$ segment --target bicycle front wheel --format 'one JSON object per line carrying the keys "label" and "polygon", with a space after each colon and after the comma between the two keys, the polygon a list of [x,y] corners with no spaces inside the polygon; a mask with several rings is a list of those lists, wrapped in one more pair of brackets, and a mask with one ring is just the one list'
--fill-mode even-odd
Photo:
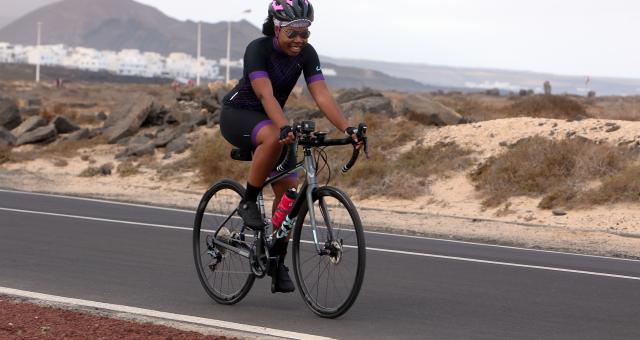
{"label": "bicycle front wheel", "polygon": [[310,226],[310,215],[306,204],[302,207],[295,225],[292,248],[293,252],[293,262],[295,278],[301,294],[306,304],[319,316],[329,318],[335,318],[345,313],[354,303],[359,293],[364,277],[366,257],[366,249],[363,229],[357,210],[346,194],[337,188],[329,187],[322,187],[316,190],[313,200],[313,207],[317,226],[315,238]]}
{"label": "bicycle front wheel", "polygon": [[221,304],[235,304],[245,297],[253,285],[255,277],[251,270],[249,258],[250,249],[254,237],[245,237],[242,220],[237,214],[237,206],[244,195],[244,188],[237,182],[230,180],[221,180],[208,189],[201,201],[197,210],[193,232],[193,253],[197,271],[201,284],[210,297]]}

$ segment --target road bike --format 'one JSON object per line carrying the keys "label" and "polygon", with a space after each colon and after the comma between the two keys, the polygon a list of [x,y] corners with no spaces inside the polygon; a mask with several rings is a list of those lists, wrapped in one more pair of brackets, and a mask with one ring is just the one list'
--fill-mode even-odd
{"label": "road bike", "polygon": [[[234,180],[222,179],[211,186],[202,197],[196,213],[193,232],[193,254],[199,279],[207,294],[218,303],[229,305],[237,303],[243,299],[251,289],[256,278],[262,278],[268,273],[276,258],[270,257],[269,250],[273,230],[266,216],[262,189],[272,183],[302,169],[305,174],[305,180],[298,190],[299,194],[287,216],[292,223],[292,260],[297,288],[308,307],[320,317],[335,318],[345,313],[353,305],[360,291],[365,273],[366,257],[365,237],[358,211],[346,193],[335,187],[318,185],[318,163],[321,157],[327,163],[325,148],[330,146],[353,145],[353,153],[348,163],[341,168],[346,173],[356,162],[362,148],[367,153],[366,125],[360,124],[357,132],[363,143],[362,147],[357,147],[351,136],[341,139],[327,139],[327,132],[315,131],[314,121],[305,121],[294,125],[295,142],[287,149],[293,153],[300,146],[305,157],[294,165],[286,166],[286,158],[277,168],[277,174],[268,178],[262,188],[258,200],[258,205],[266,224],[264,230],[253,230],[245,225],[237,212],[237,207],[245,193],[245,188]],[[236,160],[251,161],[251,151],[233,149],[230,156]]]}

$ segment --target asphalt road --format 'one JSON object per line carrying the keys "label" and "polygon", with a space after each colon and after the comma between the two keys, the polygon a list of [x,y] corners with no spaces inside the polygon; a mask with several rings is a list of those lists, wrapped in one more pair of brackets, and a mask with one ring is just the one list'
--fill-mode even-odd
{"label": "asphalt road", "polygon": [[364,285],[357,301],[348,313],[336,320],[321,319],[307,309],[299,294],[270,294],[268,280],[258,280],[245,300],[234,306],[218,305],[206,295],[197,278],[192,258],[190,229],[194,219],[194,212],[47,195],[41,195],[0,190],[0,286],[74,298],[131,306],[344,339],[640,339],[640,261],[627,260],[531,250],[367,232],[367,267]]}

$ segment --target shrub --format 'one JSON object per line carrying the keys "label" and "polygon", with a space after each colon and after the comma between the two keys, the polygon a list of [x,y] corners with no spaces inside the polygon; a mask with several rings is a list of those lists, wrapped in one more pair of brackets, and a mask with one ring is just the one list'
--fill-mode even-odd
{"label": "shrub", "polygon": [[565,119],[575,119],[588,117],[585,107],[577,101],[567,96],[543,95],[545,96],[539,96],[521,97],[512,104],[510,108],[511,115],[516,117],[521,116],[542,118]]}
{"label": "shrub", "polygon": [[79,140],[75,141],[67,140],[60,140],[54,143],[48,145],[40,149],[38,153],[38,157],[43,155],[52,156],[71,157],[78,156],[78,150],[85,148],[91,148],[102,144],[106,144],[107,140],[105,136],[99,136],[91,139]]}
{"label": "shrub", "polygon": [[230,158],[230,151],[233,147],[223,138],[218,130],[213,137],[209,135],[202,136],[192,147],[192,158],[194,166],[198,169],[202,182],[210,184],[223,177],[244,180],[247,176],[250,162],[243,162],[234,160]]}
{"label": "shrub", "polygon": [[432,146],[427,147],[421,146],[414,147],[410,150],[400,155],[397,161],[398,166],[412,175],[425,178],[434,175],[441,175],[449,171],[457,171],[467,169],[474,161],[468,156],[472,154],[472,150],[463,149],[455,143],[442,143],[440,142]]}
{"label": "shrub", "polygon": [[542,195],[550,195],[541,202],[540,207],[550,208],[555,204],[573,199],[576,192],[590,181],[617,173],[625,167],[633,157],[629,150],[605,145],[597,145],[589,141],[575,140],[552,141],[541,137],[534,137],[520,141],[508,151],[499,156],[488,160],[472,173],[472,180],[476,183],[476,187],[486,196],[484,206],[496,206],[506,201],[509,197],[521,195],[537,196]]}
{"label": "shrub", "polygon": [[101,170],[99,167],[95,167],[91,166],[84,170],[78,175],[81,177],[94,177],[101,174]]}
{"label": "shrub", "polygon": [[140,173],[139,168],[138,166],[135,166],[133,162],[129,161],[124,161],[117,166],[117,171],[120,177],[127,177],[135,175]]}
{"label": "shrub", "polygon": [[580,195],[576,203],[578,205],[588,205],[627,202],[640,202],[640,165],[633,164],[620,171],[604,179],[602,183],[599,187],[589,190]]}
{"label": "shrub", "polygon": [[[328,156],[331,167],[331,183],[341,187],[353,189],[359,197],[364,198],[376,195],[408,199],[414,198],[424,194],[428,186],[427,179],[431,176],[437,176],[452,171],[465,169],[473,163],[470,157],[471,151],[461,149],[458,145],[451,143],[447,144],[441,143],[431,147],[415,147],[399,156],[398,159],[391,159],[390,155],[378,150],[372,150],[369,159],[365,159],[362,155],[355,167],[345,174],[341,174],[341,167],[349,158],[351,150],[347,153],[342,150],[340,154],[334,151]],[[321,184],[328,180],[328,172],[324,171],[318,177]],[[318,167],[322,169],[323,164],[321,161]]]}
{"label": "shrub", "polygon": [[174,176],[188,171],[194,167],[194,162],[193,158],[184,158],[179,160],[169,163],[160,167],[157,171],[160,179],[166,179]]}

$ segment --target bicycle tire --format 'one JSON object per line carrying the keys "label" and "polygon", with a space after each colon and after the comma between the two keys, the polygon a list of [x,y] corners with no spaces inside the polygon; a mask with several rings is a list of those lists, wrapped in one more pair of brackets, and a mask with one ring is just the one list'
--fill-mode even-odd
{"label": "bicycle tire", "polygon": [[[225,241],[234,242],[235,238],[244,240],[244,235],[240,233],[243,224],[235,209],[245,193],[245,188],[234,180],[224,179],[217,182],[206,191],[199,204],[194,222],[193,237],[193,252],[196,269],[200,282],[208,295],[218,303],[229,305],[234,304],[242,300],[250,290],[255,280],[255,276],[250,269],[249,259],[243,260],[243,257],[223,248],[213,246],[212,239],[215,231],[223,227],[227,229],[229,237]],[[230,287],[232,283],[238,283],[238,289],[230,288],[225,293],[224,288],[225,283]],[[243,268],[246,272],[232,270],[231,266]],[[212,263],[203,266],[203,257]],[[221,258],[211,255],[211,252],[216,252]],[[232,280],[232,274],[238,277]],[[222,270],[217,268],[222,263]],[[220,273],[220,280],[216,277]],[[226,270],[228,277],[224,276]],[[215,205],[220,201],[220,206]]]}
{"label": "bicycle tire", "polygon": [[[340,256],[320,256],[315,250],[315,243],[301,240],[305,233],[304,228],[308,212],[308,207],[305,203],[299,213],[294,229],[292,249],[292,258],[296,283],[303,299],[309,308],[318,315],[325,318],[337,318],[349,310],[356,300],[363,283],[366,264],[366,248],[364,234],[360,218],[354,205],[346,194],[339,189],[332,187],[322,187],[317,189],[313,196],[314,211],[318,210],[316,217],[318,233],[322,235],[324,230],[325,239],[328,234],[326,225],[332,226],[336,241],[340,240]],[[339,297],[329,306],[327,295],[331,283],[335,289],[338,282],[343,284],[348,292]],[[312,267],[311,261],[315,262],[314,254],[318,261],[318,276],[317,283],[307,279],[312,273],[307,268]],[[324,304],[320,295],[320,282],[326,271],[326,278]],[[351,272],[339,266],[355,262],[356,268],[352,277],[348,276]],[[338,208],[332,212],[328,210],[330,206],[326,203],[329,198],[333,201],[333,206]],[[304,237],[309,237],[310,229]],[[343,244],[346,238],[349,244]],[[325,202],[323,209],[320,202]],[[349,262],[345,256],[348,252]],[[319,243],[323,242],[319,236]],[[345,223],[343,228],[340,222]]]}

